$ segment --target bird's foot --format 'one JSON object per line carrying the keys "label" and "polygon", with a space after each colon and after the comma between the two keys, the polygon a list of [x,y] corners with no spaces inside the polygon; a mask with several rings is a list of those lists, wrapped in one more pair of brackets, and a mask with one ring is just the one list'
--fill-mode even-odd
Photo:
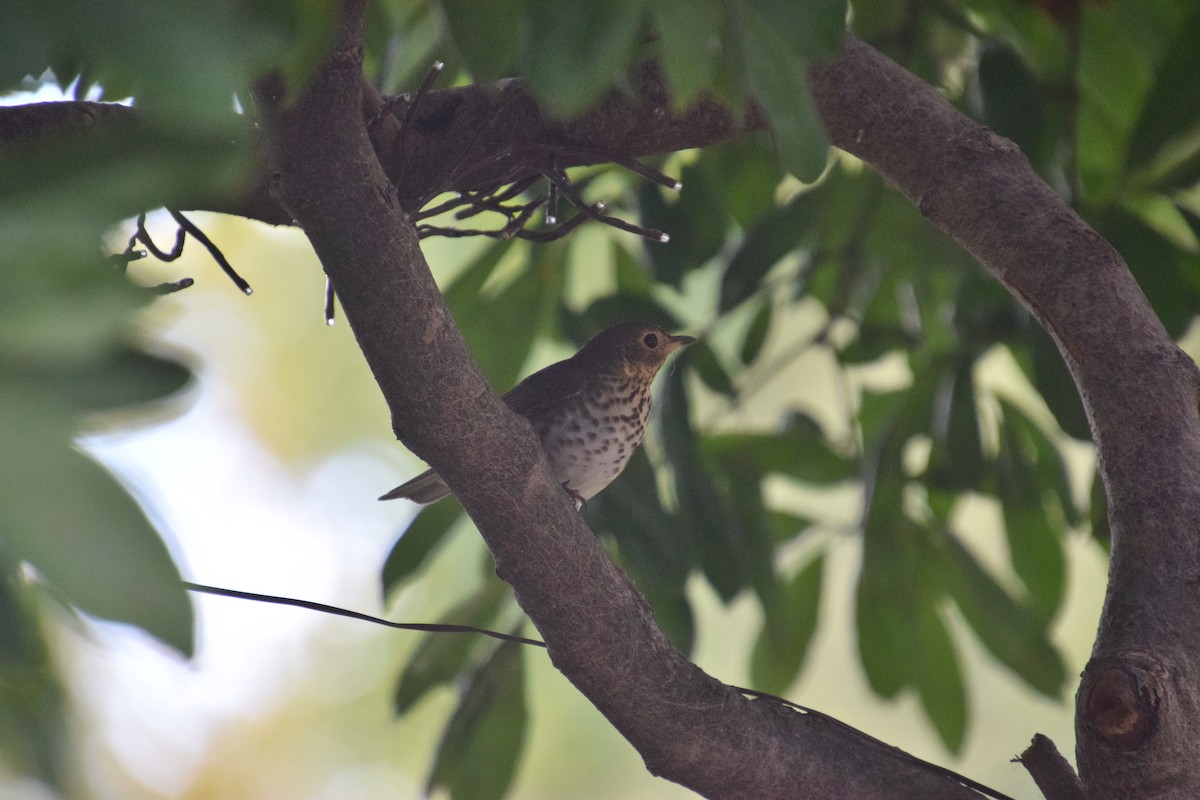
{"label": "bird's foot", "polygon": [[567,494],[575,503],[578,511],[582,512],[586,506],[586,500],[583,496],[573,489],[570,486],[568,482],[564,482],[562,485]]}

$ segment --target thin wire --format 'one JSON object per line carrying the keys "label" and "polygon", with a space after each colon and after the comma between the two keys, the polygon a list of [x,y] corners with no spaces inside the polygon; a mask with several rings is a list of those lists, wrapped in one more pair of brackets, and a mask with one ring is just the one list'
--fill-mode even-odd
{"label": "thin wire", "polygon": [[355,619],[395,629],[448,633],[478,633],[492,638],[546,648],[545,642],[467,625],[397,622],[317,602],[249,592],[205,585],[184,581],[183,585],[190,591],[280,605],[298,607],[323,613]]}

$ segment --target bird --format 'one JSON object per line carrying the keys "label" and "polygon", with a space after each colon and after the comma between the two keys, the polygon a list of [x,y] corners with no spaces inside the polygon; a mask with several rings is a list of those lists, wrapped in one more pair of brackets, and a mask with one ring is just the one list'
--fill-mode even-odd
{"label": "bird", "polygon": [[[552,472],[579,509],[620,475],[642,439],[651,407],[651,384],[670,354],[696,340],[691,336],[669,334],[655,324],[633,321],[614,324],[594,336],[574,355],[531,374],[502,397],[511,410],[530,421],[546,453]],[[428,470],[381,496],[380,500],[405,498],[423,505],[437,501],[451,492],[434,470]]]}

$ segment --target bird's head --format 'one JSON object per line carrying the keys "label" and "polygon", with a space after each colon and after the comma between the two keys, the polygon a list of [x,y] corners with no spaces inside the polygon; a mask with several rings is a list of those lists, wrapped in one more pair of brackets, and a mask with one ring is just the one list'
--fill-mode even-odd
{"label": "bird's head", "polygon": [[694,337],[668,334],[658,326],[643,322],[623,322],[609,327],[589,340],[575,358],[594,369],[627,374],[647,374],[652,378],[672,352],[695,341]]}

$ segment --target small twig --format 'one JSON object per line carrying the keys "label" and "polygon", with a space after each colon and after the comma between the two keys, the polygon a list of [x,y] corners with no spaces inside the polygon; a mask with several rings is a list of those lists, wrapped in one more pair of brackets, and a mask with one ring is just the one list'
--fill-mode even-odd
{"label": "small twig", "polygon": [[[568,220],[557,227],[547,231],[538,232],[521,230],[516,236],[527,241],[538,243],[544,243],[557,240],[568,235],[585,222],[595,217],[581,211]],[[602,208],[604,204],[598,203],[597,207]]]}
{"label": "small twig", "polygon": [[162,295],[173,293],[190,287],[194,285],[194,281],[191,277],[186,277],[174,282],[165,282],[149,288],[148,290],[153,294]]}
{"label": "small twig", "polygon": [[1029,772],[1039,789],[1047,800],[1085,800],[1086,796],[1082,783],[1072,766],[1057,749],[1052,740],[1039,733],[1034,736],[1030,745],[1021,755],[1013,759],[1014,763],[1019,763]]}
{"label": "small twig", "polygon": [[[433,82],[444,68],[444,63],[440,61],[435,61],[425,75],[416,93],[412,97],[401,124],[401,133],[402,137],[399,152],[403,156],[403,132],[407,127],[416,106],[432,86]],[[399,105],[410,97],[406,92],[387,99],[377,112],[365,123],[369,132],[386,114],[390,113]]]}
{"label": "small twig", "polygon": [[147,257],[147,251],[143,250],[134,250],[131,243],[124,252],[111,254],[107,257],[109,262],[117,267],[123,274],[129,263],[140,260]]}
{"label": "small twig", "polygon": [[[494,115],[489,121],[478,128],[458,161],[445,180],[441,181],[435,189],[418,200],[417,207],[421,208],[435,197],[453,185],[457,179],[461,177],[459,171],[464,165],[468,156],[482,134],[490,125],[494,119]],[[511,159],[513,155],[507,151],[502,151],[489,156],[471,166],[464,174],[468,175],[473,171]],[[509,182],[504,174],[499,182],[501,184]]]}
{"label": "small twig", "polygon": [[602,213],[605,207],[604,203],[598,203],[594,207],[585,202],[575,190],[563,172],[547,172],[547,177],[553,184],[558,186],[564,196],[579,208],[581,212],[588,215],[597,221],[660,243],[669,243],[669,235],[661,231],[627,222]]}
{"label": "small twig", "polygon": [[483,197],[472,200],[469,208],[462,209],[455,214],[455,218],[459,220],[466,219],[486,211],[490,211],[504,215],[511,220],[519,216],[527,216],[526,212],[536,209],[547,202],[547,196],[541,195],[526,203],[519,205],[507,205],[496,202],[491,197]]}
{"label": "small twig", "polygon": [[418,238],[422,239],[437,235],[449,238],[463,238],[473,236],[484,236],[504,240],[516,238],[537,243],[550,242],[566,236],[585,222],[596,217],[581,212],[557,227],[546,231],[530,231],[522,227],[535,210],[537,206],[531,206],[526,213],[501,229],[488,230],[451,228],[428,225],[417,225]]}
{"label": "small twig", "polygon": [[643,164],[635,159],[611,152],[600,150],[577,149],[562,147],[552,147],[552,152],[572,159],[596,163],[615,163],[641,176],[646,179],[670,189],[677,191],[682,190],[682,183],[676,179]]}
{"label": "small twig", "polygon": [[503,191],[498,192],[494,191],[485,193],[490,195],[492,201],[500,203],[513,199],[542,178],[541,174],[532,174],[511,183],[509,187]]}
{"label": "small twig", "polygon": [[135,241],[142,243],[159,260],[165,262],[172,262],[180,258],[183,252],[185,237],[185,230],[181,227],[177,227],[175,239],[172,249],[168,252],[162,250],[156,245],[145,226],[146,214],[142,213],[138,217],[136,223],[136,232],[130,239],[130,248]]}
{"label": "small twig", "polygon": [[225,273],[245,295],[251,295],[253,291],[249,284],[234,270],[218,247],[193,223],[181,213],[172,209],[167,210],[179,225],[181,230],[185,231],[203,245]]}
{"label": "small twig", "polygon": [[549,186],[546,206],[545,221],[547,225],[553,225],[557,223],[557,214],[559,202],[560,187],[554,179],[549,177],[552,175],[562,175],[565,179],[565,174],[560,171],[557,165],[557,158],[552,156],[551,168],[548,174],[547,172]]}
{"label": "small twig", "polygon": [[400,124],[399,139],[396,152],[397,173],[393,184],[398,187],[402,185],[407,166],[406,153],[411,123],[416,109],[437,77],[442,71],[445,65],[440,61],[435,61],[427,72],[407,108]]}
{"label": "small twig", "polygon": [[327,277],[324,296],[324,317],[326,326],[333,326],[335,323],[335,294],[331,280]]}
{"label": "small twig", "polygon": [[460,193],[446,201],[430,208],[420,210],[412,215],[412,220],[417,221],[440,215],[466,204],[472,203],[472,199],[470,195]]}
{"label": "small twig", "polygon": [[396,622],[330,605],[304,600],[241,591],[193,583],[184,581],[183,585],[190,591],[254,601],[302,608],[328,614],[360,620],[395,629],[423,631],[441,633],[476,633],[504,641],[508,641],[545,648],[545,644],[538,640],[513,635],[467,625]]}

